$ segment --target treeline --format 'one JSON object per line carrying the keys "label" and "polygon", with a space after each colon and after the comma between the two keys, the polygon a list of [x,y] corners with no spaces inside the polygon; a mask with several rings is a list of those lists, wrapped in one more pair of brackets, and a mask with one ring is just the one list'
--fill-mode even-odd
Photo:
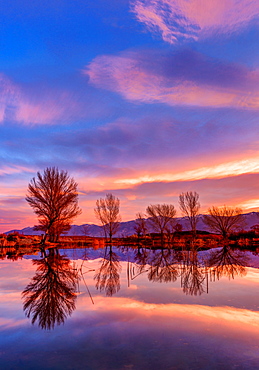
{"label": "treeline", "polygon": [[[36,177],[33,178],[29,184],[26,200],[33,209],[37,216],[39,223],[35,226],[35,230],[40,230],[44,233],[43,244],[47,238],[51,242],[57,242],[60,235],[68,231],[73,221],[81,212],[78,202],[78,185],[73,178],[68,175],[67,171],[62,171],[55,167],[47,167],[42,174],[38,172]],[[176,210],[173,204],[151,204],[146,208],[145,213],[137,213],[134,228],[138,236],[145,236],[148,230],[149,225],[158,233],[161,235],[161,243],[164,243],[165,235],[170,235],[174,232],[181,231],[181,225],[175,223]],[[233,231],[243,227],[242,209],[235,207],[216,207],[214,206],[208,209],[208,214],[203,216],[203,222],[208,226],[210,230],[221,235],[225,238],[229,236]],[[118,230],[121,221],[120,210],[120,200],[112,194],[108,193],[105,198],[101,198],[96,201],[95,215],[103,228],[105,237],[111,241]],[[200,207],[199,195],[196,191],[192,191],[179,194],[179,206],[183,216],[187,218],[192,233],[195,237]]]}

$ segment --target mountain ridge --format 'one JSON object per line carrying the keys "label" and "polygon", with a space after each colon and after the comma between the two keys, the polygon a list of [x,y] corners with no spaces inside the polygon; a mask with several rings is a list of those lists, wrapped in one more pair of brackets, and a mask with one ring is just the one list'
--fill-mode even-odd
{"label": "mountain ridge", "polygon": [[[69,231],[65,235],[79,236],[88,235],[86,236],[100,237],[104,236],[102,226],[94,224],[83,224],[81,225],[72,225]],[[129,236],[135,233],[134,227],[135,223],[135,220],[120,222],[120,226],[118,231],[114,236],[120,237]],[[251,212],[241,215],[244,217],[244,221],[245,225],[243,229],[246,231],[249,231],[251,227],[259,223],[259,212]],[[14,232],[18,232],[25,235],[40,235],[43,233],[40,231],[35,231],[33,227],[26,227],[20,230],[16,229],[5,232],[5,234],[9,234]],[[184,230],[190,230],[188,223],[187,217],[179,217],[175,218],[175,222],[181,224]],[[209,229],[204,223],[202,219],[204,215],[200,214],[198,217],[197,230],[204,231],[209,231]],[[149,232],[153,232],[155,230],[149,227]]]}

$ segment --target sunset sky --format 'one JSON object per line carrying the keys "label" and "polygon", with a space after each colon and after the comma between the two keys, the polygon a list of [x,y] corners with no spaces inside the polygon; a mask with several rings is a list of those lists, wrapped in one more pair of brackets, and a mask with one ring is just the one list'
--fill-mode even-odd
{"label": "sunset sky", "polygon": [[73,223],[97,223],[93,210],[97,199],[111,192],[120,198],[122,221],[134,219],[136,212],[144,212],[148,204],[173,203],[178,210],[177,216],[181,216],[178,205],[178,194],[190,190],[200,193],[201,212],[206,212],[209,206],[223,204],[242,207],[244,212],[259,209],[259,126],[258,118],[259,102],[259,26],[258,22],[259,4],[257,0],[57,0],[46,1],[14,0],[2,2],[0,16],[0,47],[1,51],[0,68],[0,232],[36,225],[37,220],[32,210],[24,200],[29,182],[37,173],[50,165],[67,171],[78,182],[79,198],[82,213]]}

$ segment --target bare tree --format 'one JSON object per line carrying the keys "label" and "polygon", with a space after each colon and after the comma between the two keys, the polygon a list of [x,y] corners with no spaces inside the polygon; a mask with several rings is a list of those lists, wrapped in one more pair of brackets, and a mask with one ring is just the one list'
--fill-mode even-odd
{"label": "bare tree", "polygon": [[101,266],[97,271],[93,279],[96,280],[96,289],[101,291],[105,291],[107,296],[112,296],[120,290],[120,275],[121,267],[118,255],[112,251],[112,247],[110,246],[109,251],[106,246],[104,258],[102,259]]}
{"label": "bare tree", "polygon": [[246,275],[246,269],[248,258],[243,251],[238,250],[234,250],[228,245],[223,245],[222,249],[216,249],[211,252],[207,262],[208,267],[210,267],[210,272],[212,277],[219,279],[224,276],[226,276],[230,279],[234,279],[234,277],[238,275],[242,276]]}
{"label": "bare tree", "polygon": [[32,317],[32,323],[38,322],[39,326],[43,329],[49,330],[54,328],[55,326],[64,323],[65,319],[70,316],[75,308],[75,304],[77,296],[76,291],[78,280],[78,273],[74,270],[70,260],[55,253],[38,260],[33,260],[33,264],[37,266],[37,270],[35,275],[22,293],[24,308],[27,317]]}
{"label": "bare tree", "polygon": [[179,196],[179,203],[180,209],[184,216],[186,216],[189,222],[191,229],[194,235],[196,232],[196,228],[198,220],[199,208],[200,210],[199,196],[197,192],[187,192],[185,193],[181,193]]}
{"label": "bare tree", "polygon": [[153,252],[150,256],[149,262],[148,277],[150,281],[158,282],[162,283],[163,282],[167,283],[172,281],[173,282],[177,280],[178,274],[178,266],[174,258],[175,257],[171,249],[165,249],[167,250],[161,249],[163,250],[156,250],[151,252]]}
{"label": "bare tree", "polygon": [[101,222],[105,235],[106,239],[108,236],[111,243],[112,237],[118,230],[121,219],[119,212],[120,202],[120,200],[110,193],[108,193],[104,199],[102,198],[98,199],[96,202],[95,214],[97,219]]}
{"label": "bare tree", "polygon": [[169,228],[173,224],[175,215],[176,215],[176,211],[173,205],[169,204],[158,204],[154,205],[151,205],[147,207],[146,212],[148,218],[149,216],[149,222],[151,223],[155,230],[161,234],[161,242],[163,245],[164,239],[164,234],[167,230],[168,233],[168,226]]}
{"label": "bare tree", "polygon": [[193,249],[184,251],[183,255],[181,273],[181,285],[185,294],[190,295],[200,295],[205,292],[205,271],[199,262],[198,257],[197,251],[194,247]]}
{"label": "bare tree", "polygon": [[33,209],[38,217],[39,223],[36,227],[37,230],[41,230],[45,232],[45,237],[49,234],[49,240],[53,242],[58,240],[60,234],[68,230],[74,218],[81,213],[78,203],[77,183],[70,177],[66,171],[60,171],[55,167],[49,167],[44,170],[42,175],[39,171],[36,178],[34,177],[29,184],[28,189],[28,195],[26,196],[26,200]]}
{"label": "bare tree", "polygon": [[141,237],[139,236],[145,236],[146,234],[147,229],[146,220],[143,214],[141,213],[137,213],[136,216],[135,222],[134,229],[136,232],[139,238]]}
{"label": "bare tree", "polygon": [[181,233],[183,228],[183,226],[179,223],[177,223],[175,224],[173,230],[174,228],[174,232],[179,233]]}
{"label": "bare tree", "polygon": [[229,206],[217,207],[214,206],[208,209],[208,215],[203,215],[203,222],[213,231],[221,234],[225,239],[232,232],[243,226],[244,224],[242,213],[242,209],[237,207],[236,208],[228,207]]}

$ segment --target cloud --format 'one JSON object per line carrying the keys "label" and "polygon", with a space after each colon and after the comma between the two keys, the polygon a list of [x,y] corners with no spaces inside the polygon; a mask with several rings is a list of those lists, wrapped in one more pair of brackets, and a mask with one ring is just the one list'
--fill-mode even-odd
{"label": "cloud", "polygon": [[[226,205],[231,206],[238,206],[242,208],[244,212],[257,211],[259,202],[258,193],[258,188],[259,174],[243,174],[245,175],[231,176],[224,178],[216,178],[187,181],[155,182],[150,182],[133,185],[128,185],[127,187],[119,186],[111,181],[109,182],[104,182],[103,187],[91,186],[85,191],[85,195],[81,197],[80,203],[90,217],[92,222],[96,223],[93,212],[96,199],[102,197],[107,193],[114,193],[121,201],[121,212],[123,221],[134,219],[134,215],[138,212],[145,212],[146,207],[151,204],[163,203],[172,204],[177,208],[177,217],[182,216],[178,206],[180,193],[188,191],[196,191],[200,195],[201,209],[201,213],[206,213],[209,207]],[[80,180],[80,188],[87,187],[87,181]]]}
{"label": "cloud", "polygon": [[257,109],[259,105],[259,96],[258,92],[259,72],[233,63],[221,62],[190,50],[179,51],[173,54],[167,53],[159,53],[151,51],[125,52],[118,55],[105,55],[97,57],[85,68],[84,73],[89,76],[89,82],[97,87],[117,92],[130,101],[146,103],[163,103],[173,106],[177,105],[181,106],[186,105],[190,106],[246,108]]}
{"label": "cloud", "polygon": [[66,122],[71,116],[75,114],[77,108],[77,104],[71,98],[70,94],[63,91],[55,92],[48,90],[48,92],[42,91],[40,95],[34,91],[30,93],[18,85],[9,80],[5,75],[0,74],[0,123],[9,122],[17,122],[25,125],[44,124],[54,124],[60,121]]}
{"label": "cloud", "polygon": [[8,231],[8,229],[12,228],[12,229],[16,228],[19,229],[24,227],[24,223],[27,227],[30,223],[26,224],[26,222],[32,222],[32,226],[34,221],[33,222],[32,217],[28,218],[28,212],[19,209],[20,203],[18,200],[17,204],[13,204],[11,209],[9,204],[8,209],[3,208],[1,204],[3,202],[0,202],[0,233],[3,232]]}
{"label": "cloud", "polygon": [[129,184],[133,185],[142,183],[146,182],[175,181],[189,181],[202,179],[207,178],[220,178],[228,176],[236,176],[241,174],[252,173],[259,173],[259,157],[255,158],[253,157],[238,161],[228,162],[219,164],[214,166],[202,167],[195,169],[187,171],[175,173],[163,173],[156,175],[142,176],[142,177],[127,179],[120,179],[114,182],[116,183],[125,184]]}
{"label": "cloud", "polygon": [[31,172],[30,173],[34,172],[32,168],[16,165],[4,165],[0,167],[0,176],[16,174],[27,172]]}
{"label": "cloud", "polygon": [[213,34],[228,34],[246,26],[251,21],[258,16],[259,10],[259,3],[255,0],[196,0],[131,0],[132,10],[138,20],[144,24],[151,33],[158,33],[162,36],[163,40],[172,44],[185,39],[196,39],[209,36]]}

